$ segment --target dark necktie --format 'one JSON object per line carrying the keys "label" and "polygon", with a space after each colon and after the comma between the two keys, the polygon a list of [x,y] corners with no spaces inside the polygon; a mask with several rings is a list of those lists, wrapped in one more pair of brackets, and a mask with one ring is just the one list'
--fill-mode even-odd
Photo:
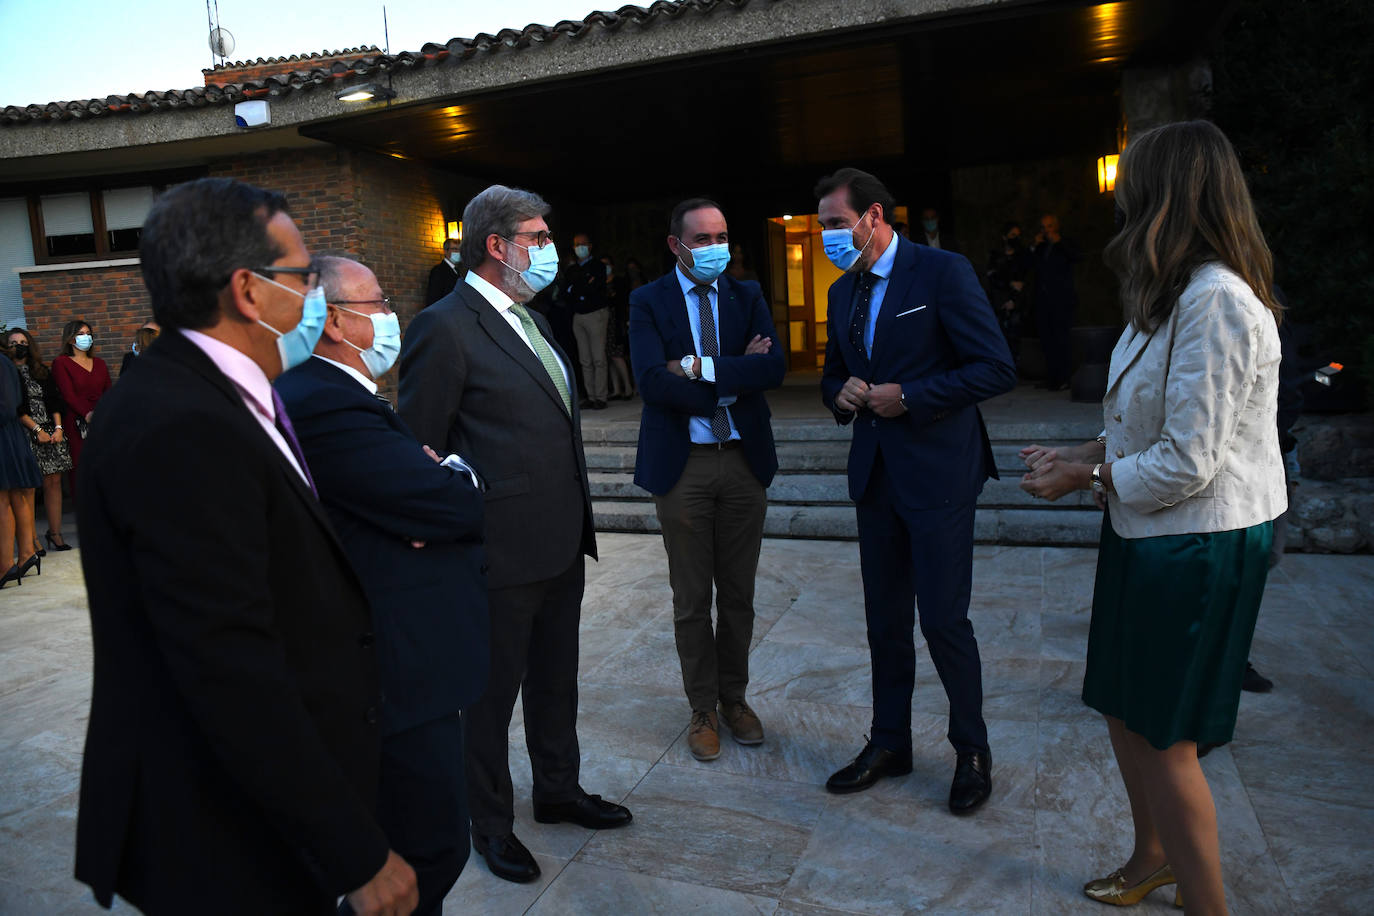
{"label": "dark necktie", "polygon": [[276,427],[281,434],[291,450],[312,492],[318,499],[318,493],[304,456],[284,405],[275,388],[272,388],[272,397],[276,418]]}
{"label": "dark necktie", "polygon": [[[698,297],[699,309],[699,323],[702,357],[719,357],[719,346],[714,316],[711,307],[709,295],[712,287],[705,285],[696,285],[693,290]],[[711,432],[719,441],[727,441],[730,437],[730,426],[726,408],[718,406],[710,419]]]}
{"label": "dark necktie", "polygon": [[849,330],[849,340],[856,350],[868,356],[868,350],[865,341],[873,288],[878,278],[874,273],[865,270],[860,276],[857,288],[855,305]]}

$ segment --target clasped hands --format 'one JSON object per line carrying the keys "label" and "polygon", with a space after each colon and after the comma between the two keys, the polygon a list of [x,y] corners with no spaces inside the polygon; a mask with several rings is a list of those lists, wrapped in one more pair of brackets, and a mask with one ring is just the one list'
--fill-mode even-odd
{"label": "clasped hands", "polygon": [[870,385],[860,378],[851,376],[844,384],[835,397],[835,405],[844,411],[855,412],[865,407],[879,416],[886,418],[893,418],[907,412],[907,408],[902,401],[902,389],[899,383],[886,383],[875,385]]}
{"label": "clasped hands", "polygon": [[[771,350],[772,338],[761,335],[757,335],[747,344],[743,356],[768,354]],[[685,378],[686,374],[681,365],[681,357],[677,360],[669,360],[666,364],[667,370],[674,375]],[[693,354],[684,354],[684,359],[686,355],[695,355]]]}
{"label": "clasped hands", "polygon": [[[1091,443],[1081,446],[1057,448],[1033,444],[1020,450],[1019,455],[1029,470],[1022,478],[1020,487],[1033,497],[1053,501],[1075,490],[1091,488],[1091,461],[1094,456],[1087,451],[1097,443]],[[1094,500],[1099,509],[1106,509],[1106,497],[1093,489]]]}

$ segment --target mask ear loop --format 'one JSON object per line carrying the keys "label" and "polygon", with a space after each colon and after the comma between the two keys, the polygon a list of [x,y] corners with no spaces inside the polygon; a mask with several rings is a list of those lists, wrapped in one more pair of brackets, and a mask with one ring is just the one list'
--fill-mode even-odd
{"label": "mask ear loop", "polygon": [[876,223],[875,221],[869,236],[864,245],[859,251],[860,259],[863,253],[871,242],[876,232]]}

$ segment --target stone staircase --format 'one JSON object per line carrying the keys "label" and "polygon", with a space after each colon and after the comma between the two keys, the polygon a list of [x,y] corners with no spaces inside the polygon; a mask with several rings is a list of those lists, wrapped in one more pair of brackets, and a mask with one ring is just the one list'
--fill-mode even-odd
{"label": "stone staircase", "polygon": [[[1075,493],[1050,505],[1033,499],[1017,486],[1024,469],[1017,457],[1018,450],[1030,441],[1045,444],[1078,444],[1096,435],[1100,427],[1085,420],[1056,420],[1029,422],[988,417],[988,427],[1001,480],[988,481],[979,500],[974,534],[978,543],[1006,545],[1097,546],[1101,517],[1087,492]],[[857,538],[855,511],[848,496],[846,470],[850,430],[824,418],[773,419],[780,468],[769,490],[764,536],[777,537],[853,540]],[[637,419],[584,425],[584,442],[597,530],[624,532],[657,532],[659,528],[651,496],[632,482],[638,426]]]}

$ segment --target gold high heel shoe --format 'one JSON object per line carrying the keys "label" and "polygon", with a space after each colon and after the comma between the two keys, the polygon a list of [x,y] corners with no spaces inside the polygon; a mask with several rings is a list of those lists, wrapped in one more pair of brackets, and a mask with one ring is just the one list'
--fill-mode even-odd
{"label": "gold high heel shoe", "polygon": [[[1165,865],[1132,887],[1125,886],[1125,877],[1122,871],[1118,869],[1106,877],[1087,882],[1084,886],[1084,894],[1092,900],[1116,906],[1130,906],[1138,903],[1151,892],[1160,887],[1178,884],[1169,864]],[[1176,887],[1174,903],[1176,907],[1182,907],[1181,895]]]}

